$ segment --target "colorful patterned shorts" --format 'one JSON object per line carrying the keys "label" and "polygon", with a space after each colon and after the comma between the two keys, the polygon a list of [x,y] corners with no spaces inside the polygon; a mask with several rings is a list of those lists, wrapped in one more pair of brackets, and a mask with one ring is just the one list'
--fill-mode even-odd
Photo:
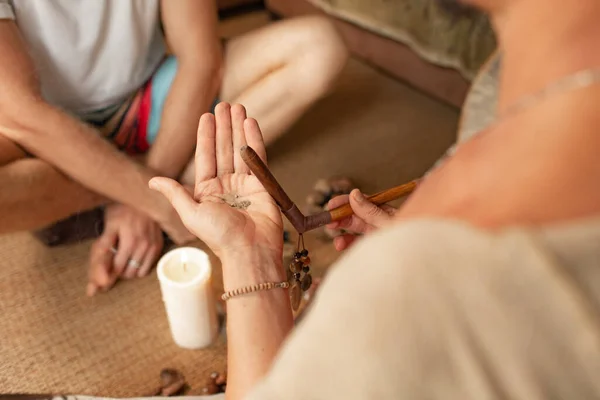
{"label": "colorful patterned shorts", "polygon": [[[146,153],[157,137],[160,126],[163,108],[177,70],[177,59],[173,56],[168,56],[162,63],[150,79],[135,93],[123,103],[108,107],[85,115],[81,118],[99,130],[121,150],[131,155]],[[215,111],[216,99],[210,112]]]}
{"label": "colorful patterned shorts", "polygon": [[[123,103],[80,116],[81,119],[94,126],[120,149],[130,155],[141,154],[145,153],[155,141],[160,127],[163,108],[177,69],[177,62],[174,56],[170,56],[165,59],[150,79],[135,93]],[[97,237],[102,232],[103,214],[103,207],[80,213],[75,215],[34,233],[36,237],[48,246],[57,246]],[[214,112],[215,100],[211,112]]]}

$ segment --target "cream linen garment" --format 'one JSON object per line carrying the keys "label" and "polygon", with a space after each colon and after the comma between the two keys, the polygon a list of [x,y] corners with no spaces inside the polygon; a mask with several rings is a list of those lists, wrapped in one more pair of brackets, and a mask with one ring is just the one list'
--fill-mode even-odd
{"label": "cream linen garment", "polygon": [[369,399],[524,399],[600,399],[600,220],[554,227],[544,230],[508,229],[493,235],[457,222],[423,220],[403,223],[364,238],[337,263],[320,289],[311,310],[283,348],[270,373],[247,400]]}

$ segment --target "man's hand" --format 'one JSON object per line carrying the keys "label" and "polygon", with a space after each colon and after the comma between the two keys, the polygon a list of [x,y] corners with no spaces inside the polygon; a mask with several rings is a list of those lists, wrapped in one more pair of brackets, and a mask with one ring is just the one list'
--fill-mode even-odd
{"label": "man's hand", "polygon": [[[105,213],[105,227],[102,235],[93,246],[90,260],[89,281],[87,291],[89,296],[95,294],[99,289],[104,290],[110,289],[119,277],[127,279],[146,276],[151,269],[162,250],[163,246],[162,232],[158,224],[142,213],[128,206],[116,204],[107,207]],[[115,254],[113,249],[117,249]]]}
{"label": "man's hand", "polygon": [[339,207],[349,202],[355,214],[340,221],[332,223],[326,226],[331,229],[342,229],[354,233],[339,236],[334,239],[334,246],[339,251],[346,249],[352,245],[358,236],[380,228],[391,221],[396,211],[396,209],[388,205],[383,205],[379,207],[368,201],[364,195],[356,188],[348,195],[338,196],[334,198],[328,203],[327,208],[331,209]]}

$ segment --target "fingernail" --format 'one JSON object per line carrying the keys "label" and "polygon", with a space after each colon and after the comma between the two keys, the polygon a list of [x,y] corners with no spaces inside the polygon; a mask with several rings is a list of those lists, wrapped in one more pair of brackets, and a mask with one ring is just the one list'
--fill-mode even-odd
{"label": "fingernail", "polygon": [[158,185],[155,180],[153,180],[153,179],[149,181],[149,188],[153,190],[157,190],[158,189]]}
{"label": "fingernail", "polygon": [[361,191],[357,189],[352,192],[353,199],[354,198],[357,202],[361,202],[365,200],[365,199],[364,195],[360,192]]}

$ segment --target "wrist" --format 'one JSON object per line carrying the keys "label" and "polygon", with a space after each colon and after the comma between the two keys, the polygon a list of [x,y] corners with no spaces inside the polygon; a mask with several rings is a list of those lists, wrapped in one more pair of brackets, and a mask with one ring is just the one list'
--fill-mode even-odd
{"label": "wrist", "polygon": [[235,249],[224,252],[220,257],[222,263],[223,279],[225,290],[231,290],[239,287],[261,283],[274,282],[281,282],[287,280],[287,276],[284,267],[283,269],[282,255],[281,251],[252,246],[252,247]]}
{"label": "wrist", "polygon": [[156,192],[152,192],[151,196],[148,196],[148,209],[147,213],[157,222],[160,224],[168,224],[172,220],[174,215],[176,212],[173,207],[166,199],[162,194]]}
{"label": "wrist", "polygon": [[[151,149],[144,161],[146,166],[153,171],[156,171],[159,176],[165,177],[173,179],[177,179],[181,174],[186,166],[186,162],[179,163],[175,160],[162,157],[161,159],[161,154],[153,153]],[[189,159],[188,155],[186,154],[184,159]],[[158,148],[157,146],[154,147]]]}
{"label": "wrist", "polygon": [[145,213],[154,220],[160,224],[168,223],[174,212],[174,209],[167,199],[161,194],[149,188],[149,181],[153,178],[160,175],[154,171],[145,166],[139,165],[140,171],[139,177],[140,187],[139,195],[137,201],[132,205]]}

